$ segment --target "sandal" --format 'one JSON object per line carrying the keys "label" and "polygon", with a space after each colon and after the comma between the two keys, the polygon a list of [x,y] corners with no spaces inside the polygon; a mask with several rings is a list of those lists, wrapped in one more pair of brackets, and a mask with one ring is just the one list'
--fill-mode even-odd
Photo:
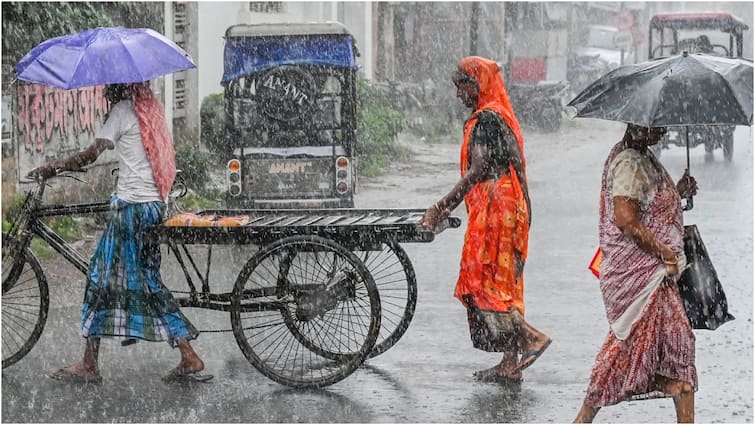
{"label": "sandal", "polygon": [[496,383],[508,385],[516,385],[521,384],[523,378],[515,378],[503,375],[498,372],[495,367],[483,370],[475,372],[473,375],[477,380],[483,382]]}
{"label": "sandal", "polygon": [[525,353],[521,358],[521,360],[517,366],[515,370],[517,371],[521,371],[527,368],[533,364],[545,351],[548,348],[552,341],[551,339],[548,339],[539,349]]}
{"label": "sandal", "polygon": [[204,374],[200,372],[194,372],[190,371],[182,370],[178,368],[174,368],[161,378],[165,382],[206,382],[214,378],[214,376],[209,374]]}
{"label": "sandal", "polygon": [[80,384],[99,384],[102,382],[102,378],[99,374],[92,376],[83,376],[75,373],[65,368],[62,368],[48,376],[53,379],[65,382]]}

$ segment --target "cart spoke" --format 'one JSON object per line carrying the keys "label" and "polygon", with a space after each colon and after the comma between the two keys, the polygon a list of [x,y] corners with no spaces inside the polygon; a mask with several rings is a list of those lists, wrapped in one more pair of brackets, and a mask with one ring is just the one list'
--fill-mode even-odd
{"label": "cart spoke", "polygon": [[[247,358],[261,371],[273,379],[291,386],[323,386],[338,381],[355,370],[369,352],[379,332],[379,301],[377,290],[366,269],[351,253],[333,242],[318,237],[309,236],[284,239],[257,254],[244,268],[234,289],[235,294],[261,294],[259,298],[247,300],[262,305],[276,303],[282,308],[276,313],[232,309],[232,322],[237,340]],[[276,291],[257,292],[256,288],[276,283]],[[232,296],[232,303],[241,303],[237,297]]]}

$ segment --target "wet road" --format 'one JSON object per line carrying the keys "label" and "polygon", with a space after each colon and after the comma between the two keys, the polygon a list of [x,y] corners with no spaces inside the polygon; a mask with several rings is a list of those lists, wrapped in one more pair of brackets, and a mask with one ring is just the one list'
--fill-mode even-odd
{"label": "wet road", "polygon": [[[347,379],[323,390],[298,392],[274,383],[252,368],[241,353],[231,333],[203,333],[194,346],[205,359],[207,370],[217,376],[208,384],[167,385],[158,378],[177,363],[178,353],[165,344],[141,343],[124,348],[116,341],[103,341],[100,358],[104,383],[80,386],[50,380],[45,375],[78,359],[83,348],[78,324],[83,281],[76,270],[68,266],[54,270],[50,276],[52,305],[45,333],[33,351],[19,363],[2,371],[2,421],[7,422],[502,422],[563,423],[572,421],[584,395],[594,358],[608,330],[597,282],[586,268],[597,246],[597,203],[602,164],[607,153],[623,131],[622,125],[601,121],[581,120],[566,123],[560,132],[552,135],[525,132],[529,180],[534,212],[526,277],[527,319],[554,339],[554,343],[535,365],[526,370],[521,391],[474,381],[472,372],[495,364],[499,356],[472,349],[463,308],[452,296],[464,228],[444,231],[432,244],[404,244],[415,268],[419,285],[417,312],[406,334],[392,349],[371,360]],[[709,423],[751,423],[753,419],[753,307],[753,177],[752,136],[748,128],[737,129],[734,163],[725,163],[719,150],[712,161],[706,161],[702,146],[692,151],[692,172],[701,187],[693,210],[685,214],[685,222],[697,224],[729,298],[730,312],[737,318],[716,331],[696,331],[699,388],[696,398],[697,421]],[[447,142],[429,144],[406,138],[417,154],[413,163],[395,165],[389,175],[363,181],[357,200],[358,207],[400,207],[425,208],[446,192],[458,177],[458,144]],[[626,423],[674,422],[675,418],[671,399],[625,403],[601,410],[597,422]],[[227,314],[187,308],[186,313],[201,330],[229,327]],[[662,160],[676,180],[685,166],[684,149],[664,150]],[[226,253],[229,260],[218,272],[233,281],[245,253]],[[164,257],[165,268],[169,270],[171,257]],[[462,208],[454,213],[465,219]]]}

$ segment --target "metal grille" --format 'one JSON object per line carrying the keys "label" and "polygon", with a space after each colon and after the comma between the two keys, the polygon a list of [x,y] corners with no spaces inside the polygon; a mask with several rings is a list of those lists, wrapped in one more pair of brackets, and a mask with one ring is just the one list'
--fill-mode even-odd
{"label": "metal grille", "polygon": [[250,12],[257,13],[284,13],[284,7],[283,2],[249,2],[249,8]]}

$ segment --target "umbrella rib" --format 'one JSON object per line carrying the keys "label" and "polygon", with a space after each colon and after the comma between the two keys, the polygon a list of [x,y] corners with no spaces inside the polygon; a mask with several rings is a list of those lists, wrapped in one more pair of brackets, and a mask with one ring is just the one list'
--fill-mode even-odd
{"label": "umbrella rib", "polygon": [[[76,64],[73,68],[73,72],[71,76],[70,77],[72,83],[74,80],[74,75],[76,75],[78,68],[84,57],[85,53],[86,52],[82,49],[80,53],[76,62]],[[72,84],[68,87],[68,89],[72,89],[82,87],[86,86],[84,85],[80,86],[76,86]]]}

